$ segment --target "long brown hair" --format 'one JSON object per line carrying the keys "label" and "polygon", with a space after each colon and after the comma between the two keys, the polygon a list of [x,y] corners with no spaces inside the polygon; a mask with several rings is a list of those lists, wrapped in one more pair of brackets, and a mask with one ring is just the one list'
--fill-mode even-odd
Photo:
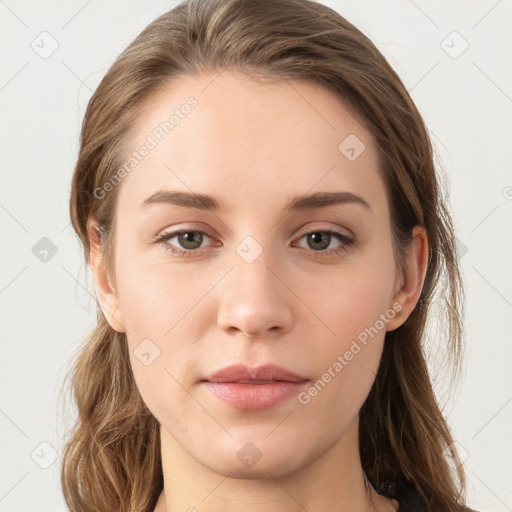
{"label": "long brown hair", "polygon": [[[89,222],[94,217],[101,225],[101,242],[109,276],[115,282],[113,263],[115,210],[118,187],[101,196],[94,192],[112,180],[122,163],[123,143],[149,98],[160,89],[184,76],[227,69],[252,70],[269,79],[282,80],[308,80],[324,86],[356,110],[377,141],[381,174],[390,200],[393,245],[398,266],[402,269],[413,226],[425,226],[429,241],[429,264],[423,289],[416,308],[400,328],[387,333],[380,367],[371,391],[360,412],[360,451],[363,468],[376,489],[393,498],[407,485],[413,485],[432,510],[457,511],[465,500],[465,475],[461,464],[454,468],[445,454],[449,451],[457,458],[450,431],[436,400],[424,354],[426,320],[434,305],[442,303],[436,314],[444,316],[445,347],[452,365],[454,383],[461,367],[463,294],[452,223],[435,165],[431,142],[422,118],[403,83],[371,40],[334,10],[308,0],[187,0],[155,20],[124,50],[106,74],[90,100],[83,121],[80,150],[72,181],[70,211],[72,225],[82,243],[86,262],[90,262]],[[126,512],[152,511],[163,487],[158,424],[139,395],[130,366],[126,335],[112,329],[98,307],[97,324],[79,351],[68,377],[78,416],[64,447],[61,475],[62,489],[70,511],[119,511]]]}

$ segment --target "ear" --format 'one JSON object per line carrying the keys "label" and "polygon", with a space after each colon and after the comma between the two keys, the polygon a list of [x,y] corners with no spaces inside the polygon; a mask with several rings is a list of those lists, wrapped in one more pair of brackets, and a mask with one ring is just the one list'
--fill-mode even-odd
{"label": "ear", "polygon": [[393,299],[393,303],[401,306],[399,313],[387,323],[386,331],[391,331],[399,327],[403,324],[414,309],[420,297],[424,282],[428,265],[428,239],[425,228],[418,226],[413,228],[412,237],[412,243],[406,255],[406,270],[401,283],[397,287],[399,291],[396,291]]}
{"label": "ear", "polygon": [[94,285],[98,303],[106,319],[111,327],[118,332],[126,332],[120,308],[117,294],[110,282],[102,252],[100,224],[93,218],[88,225],[88,233],[90,244],[90,259],[93,273]]}

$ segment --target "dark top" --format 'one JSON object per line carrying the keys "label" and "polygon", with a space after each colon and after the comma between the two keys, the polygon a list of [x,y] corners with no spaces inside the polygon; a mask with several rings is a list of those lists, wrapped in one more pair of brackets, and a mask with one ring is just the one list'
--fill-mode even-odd
{"label": "dark top", "polygon": [[[376,491],[383,495],[398,500],[398,512],[443,512],[437,510],[435,511],[423,500],[415,487],[410,484],[406,483],[399,486],[393,494],[380,492],[377,488]],[[476,510],[461,506],[460,511],[463,512],[478,512]]]}

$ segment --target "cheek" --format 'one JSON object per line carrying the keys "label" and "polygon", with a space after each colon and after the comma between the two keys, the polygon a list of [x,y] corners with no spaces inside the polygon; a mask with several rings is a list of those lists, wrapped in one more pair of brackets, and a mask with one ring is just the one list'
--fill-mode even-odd
{"label": "cheek", "polygon": [[127,330],[137,335],[163,341],[169,339],[173,332],[182,325],[182,318],[186,320],[186,316],[198,300],[207,290],[210,279],[204,281],[200,276],[190,280],[190,272],[186,272],[178,265],[173,266],[171,262],[166,260],[163,248],[161,252],[153,248],[143,250],[134,248],[137,244],[125,242],[126,249],[123,253],[123,246],[120,242],[117,264],[117,275],[119,299],[119,305]]}
{"label": "cheek", "polygon": [[367,300],[362,308],[354,302],[342,304],[337,312],[337,316],[330,321],[330,326],[336,332],[321,343],[316,343],[310,357],[315,359],[315,377],[309,388],[305,390],[299,400],[310,418],[317,418],[327,432],[341,433],[358,413],[369,393],[377,374],[382,352],[385,335],[385,323],[378,317],[382,313],[377,300],[372,305]]}
{"label": "cheek", "polygon": [[382,251],[379,258],[364,258],[348,268],[340,267],[339,272],[333,272],[333,278],[323,288],[323,293],[308,295],[313,301],[311,309],[315,311],[329,329],[323,329],[322,341],[315,343],[311,355],[316,361],[316,371],[317,381],[304,396],[303,403],[319,409],[314,414],[325,414],[325,404],[329,402],[338,414],[329,413],[324,420],[329,422],[329,418],[353,417],[362,405],[368,394],[377,373],[384,342],[387,322],[393,319],[396,313],[392,306],[392,295],[394,280],[394,261],[390,247],[388,252]]}
{"label": "cheek", "polygon": [[392,301],[395,276],[395,270],[393,256],[389,247],[389,251],[379,251],[379,257],[370,256],[358,258],[353,264],[345,266],[340,265],[339,270],[333,272],[329,282],[324,284],[322,292],[312,296],[316,299],[315,308],[330,328],[333,344],[342,348],[349,342],[367,329],[376,326],[378,330],[385,332],[385,328],[382,324],[381,315],[392,310]]}
{"label": "cheek", "polygon": [[[345,290],[338,295],[335,306],[330,302],[329,309],[324,309],[325,324],[329,326],[328,334],[322,337],[324,342],[315,344],[315,349],[317,360],[322,365],[318,369],[319,375],[329,371],[338,375],[343,374],[343,378],[337,381],[346,380],[343,386],[345,390],[361,384],[361,380],[366,381],[372,374],[376,374],[379,362],[386,330],[386,320],[391,320],[393,311],[386,307],[386,294],[369,286],[365,293],[358,287],[351,288],[347,283]],[[327,375],[325,380],[330,380]]]}
{"label": "cheek", "polygon": [[152,265],[131,251],[126,251],[124,256],[119,258],[117,264],[117,277],[119,305],[127,332],[127,339],[131,365],[137,386],[144,401],[156,417],[163,397],[168,402],[171,396],[174,404],[179,403],[183,394],[183,386],[188,387],[187,377],[194,362],[193,348],[198,344],[193,341],[198,339],[195,323],[189,320],[195,316],[194,306],[210,286],[192,283],[179,272],[170,272],[169,267]]}

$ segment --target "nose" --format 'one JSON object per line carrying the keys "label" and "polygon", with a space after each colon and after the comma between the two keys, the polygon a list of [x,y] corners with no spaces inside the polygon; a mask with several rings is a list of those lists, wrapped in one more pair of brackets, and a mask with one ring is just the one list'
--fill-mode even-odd
{"label": "nose", "polygon": [[293,321],[293,314],[292,305],[290,301],[293,296],[286,284],[286,280],[275,259],[270,262],[265,249],[257,259],[249,263],[237,255],[233,259],[233,268],[222,282],[218,313],[218,326],[230,335],[240,333],[253,338],[266,338],[280,336],[291,329]]}

